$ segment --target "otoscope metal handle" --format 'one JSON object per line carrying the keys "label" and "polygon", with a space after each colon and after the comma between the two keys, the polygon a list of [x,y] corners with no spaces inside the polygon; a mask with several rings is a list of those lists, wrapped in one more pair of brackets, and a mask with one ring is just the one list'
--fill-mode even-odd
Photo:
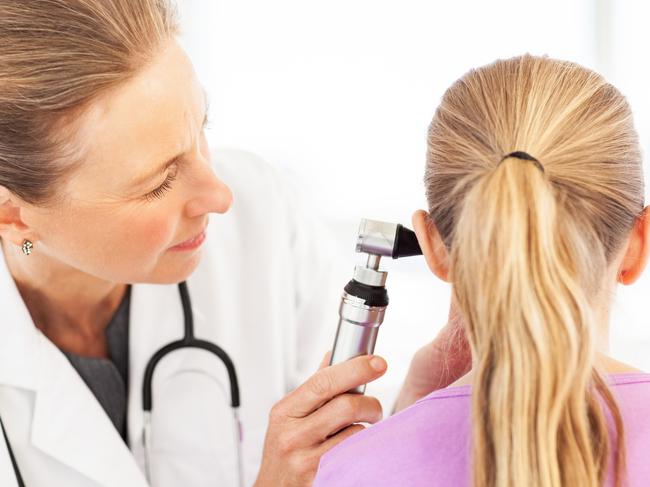
{"label": "otoscope metal handle", "polygon": [[[375,348],[379,327],[383,322],[386,306],[366,306],[363,299],[344,293],[339,310],[339,320],[330,365],[343,362],[358,356],[372,354]],[[365,384],[351,390],[350,392],[363,394],[365,390]]]}

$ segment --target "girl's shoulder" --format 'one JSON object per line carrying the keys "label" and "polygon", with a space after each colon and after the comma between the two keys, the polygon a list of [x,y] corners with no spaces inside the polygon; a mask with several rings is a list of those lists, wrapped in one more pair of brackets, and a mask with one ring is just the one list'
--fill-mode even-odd
{"label": "girl's shoulder", "polygon": [[625,372],[610,374],[607,376],[610,386],[615,387],[621,386],[644,385],[642,384],[650,385],[650,374],[644,372],[638,371],[633,372]]}
{"label": "girl's shoulder", "polygon": [[[367,486],[382,487],[405,485],[420,487],[435,485],[453,485],[463,487],[467,485],[466,467],[469,451],[468,435],[470,427],[470,386],[453,386],[433,392],[402,411],[354,435],[335,447],[321,458],[319,470],[314,487],[363,487]],[[431,484],[432,477],[439,483]]]}

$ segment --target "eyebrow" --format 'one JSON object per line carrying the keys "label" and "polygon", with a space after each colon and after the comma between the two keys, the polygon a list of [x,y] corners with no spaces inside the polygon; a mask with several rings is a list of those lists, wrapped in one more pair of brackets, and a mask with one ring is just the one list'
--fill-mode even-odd
{"label": "eyebrow", "polygon": [[[155,177],[163,173],[172,165],[176,162],[182,157],[184,153],[180,153],[165,161],[159,168],[148,174],[140,177],[135,180],[133,184],[136,186],[139,186],[151,180]],[[204,88],[203,90],[205,109],[205,113],[203,122],[202,127],[206,125],[208,117],[209,103],[207,92]]]}

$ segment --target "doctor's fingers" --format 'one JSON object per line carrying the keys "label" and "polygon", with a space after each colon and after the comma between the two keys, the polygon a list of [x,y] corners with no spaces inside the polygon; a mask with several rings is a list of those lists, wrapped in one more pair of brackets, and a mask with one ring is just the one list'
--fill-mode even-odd
{"label": "doctor's fingers", "polygon": [[355,423],[367,423],[374,424],[382,419],[383,413],[381,404],[376,398],[358,394],[343,394],[333,399],[296,425],[296,429],[303,430],[302,434],[312,437],[312,444],[319,444],[343,429]]}
{"label": "doctor's fingers", "polygon": [[331,400],[308,417],[288,420],[277,432],[274,440],[275,446],[282,455],[298,454],[313,451],[341,431],[356,423],[369,423],[374,424],[382,419],[382,407],[377,399],[359,394],[343,394]]}
{"label": "doctor's fingers", "polygon": [[290,393],[273,407],[272,415],[279,419],[283,417],[296,418],[302,418],[309,415],[331,399],[356,387],[370,382],[380,377],[386,372],[387,365],[384,359],[378,356],[370,356],[364,355],[319,370],[304,383]]}
{"label": "doctor's fingers", "polygon": [[351,436],[360,432],[366,428],[362,425],[358,424],[353,424],[342,430],[329,438],[319,446],[316,450],[316,455],[319,459],[321,457],[331,449]]}

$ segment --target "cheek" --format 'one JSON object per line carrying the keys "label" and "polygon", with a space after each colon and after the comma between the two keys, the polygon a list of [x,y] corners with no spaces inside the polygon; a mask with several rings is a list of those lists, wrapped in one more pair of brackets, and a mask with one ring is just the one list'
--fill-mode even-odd
{"label": "cheek", "polygon": [[117,211],[82,211],[68,212],[64,215],[51,215],[39,222],[39,229],[46,238],[50,253],[63,262],[92,275],[117,282],[177,282],[186,275],[187,262],[182,262],[183,266],[180,270],[167,264],[163,267],[171,274],[158,276],[161,262],[167,262],[170,258],[169,247],[177,243],[180,215],[176,208],[168,208],[150,209],[140,208],[136,211],[121,212]]}
{"label": "cheek", "polygon": [[170,246],[174,244],[174,240],[176,224],[172,218],[161,216],[151,216],[147,218],[139,218],[128,223],[126,231],[132,244],[140,247],[142,251],[149,253],[162,253]]}

